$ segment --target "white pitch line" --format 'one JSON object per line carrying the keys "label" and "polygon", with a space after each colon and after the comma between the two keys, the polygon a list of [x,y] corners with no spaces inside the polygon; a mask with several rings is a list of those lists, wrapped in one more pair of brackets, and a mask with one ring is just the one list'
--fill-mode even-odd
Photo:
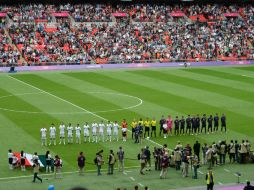
{"label": "white pitch line", "polygon": [[254,78],[254,77],[245,75],[241,75],[241,76],[250,78]]}
{"label": "white pitch line", "polygon": [[218,183],[219,185],[223,185],[223,183],[219,182]]}
{"label": "white pitch line", "polygon": [[32,88],[37,89],[39,91],[44,92],[44,93],[49,95],[64,102],[69,104],[77,108],[87,112],[90,113],[90,114],[95,116],[104,120],[108,120],[107,119],[96,114],[92,112],[85,109],[84,108],[72,103],[71,102],[66,100],[51,93],[43,90],[30,84],[15,78],[9,75],[8,76],[14,80],[15,80],[21,83],[31,87]]}
{"label": "white pitch line", "polygon": [[[3,180],[17,179],[24,178],[29,178],[34,176],[32,175],[22,175],[24,176],[20,176],[6,177],[0,178],[0,181]],[[80,172],[78,171],[69,171],[65,172],[62,172],[62,174],[72,174]],[[43,173],[39,175],[41,176],[47,176],[54,175],[54,173],[49,173],[43,174]],[[132,166],[130,167],[125,167],[125,169],[138,168],[141,166]],[[96,172],[98,171],[96,170],[85,170],[85,172],[91,173]],[[107,169],[100,169],[103,171],[107,171]],[[117,168],[113,168],[116,170],[117,170]]]}
{"label": "white pitch line", "polygon": [[226,169],[223,170],[227,172],[230,173],[230,170]]}
{"label": "white pitch line", "polygon": [[127,175],[127,173],[125,172],[122,173],[125,175]]}
{"label": "white pitch line", "polygon": [[203,175],[204,173],[201,171],[199,171],[197,172]]}
{"label": "white pitch line", "polygon": [[[125,94],[118,93],[100,92],[88,92],[86,93],[96,94],[94,93],[107,94],[111,94],[121,96],[123,96],[136,99],[140,102],[139,103],[128,107],[125,107],[117,109],[104,110],[93,112],[94,113],[101,113],[114,112],[124,110],[132,109],[141,105],[142,105],[143,101],[143,100],[137,97]],[[91,114],[89,113],[84,111],[80,112],[41,112],[43,111],[38,112],[22,110],[15,110],[11,109],[3,108],[0,107],[0,110],[12,112],[19,113],[37,114],[50,114],[55,115],[80,114]],[[29,95],[34,94],[40,94],[45,93],[41,91],[41,92],[28,93],[14,94],[4,96],[0,97],[0,99],[5,98],[17,96]]]}
{"label": "white pitch line", "polygon": [[136,180],[132,177],[128,177],[133,181],[134,181]]}
{"label": "white pitch line", "polygon": [[140,185],[142,187],[144,187],[144,185],[140,183],[137,184]]}
{"label": "white pitch line", "polygon": [[97,111],[93,113],[98,113],[111,112],[125,110],[134,108],[139,106],[143,104],[143,100],[141,98],[134,96],[126,94],[118,93],[105,92],[101,92],[97,91],[99,92],[88,92],[86,93],[97,94],[95,93],[104,94],[109,94],[114,95],[123,96],[131,98],[136,99],[140,102],[139,103],[132,106],[131,106],[124,108],[115,109],[102,111]]}
{"label": "white pitch line", "polygon": [[[64,102],[69,104],[86,112],[103,120],[107,121],[109,120],[97,114],[86,109],[75,104],[70,102],[71,101],[66,100],[51,93],[43,90],[30,84],[15,78],[9,75],[8,76],[14,80],[15,80],[30,87],[35,89],[41,92],[45,92],[44,93],[49,95]],[[157,145],[162,146],[162,145],[156,142],[149,139],[146,139],[149,141]],[[127,130],[130,132],[132,132],[129,129]],[[170,149],[169,149],[169,150],[173,151]]]}

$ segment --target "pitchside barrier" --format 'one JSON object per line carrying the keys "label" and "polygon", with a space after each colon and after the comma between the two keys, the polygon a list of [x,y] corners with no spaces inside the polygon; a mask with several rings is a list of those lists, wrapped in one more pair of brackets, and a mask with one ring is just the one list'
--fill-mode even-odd
{"label": "pitchside barrier", "polygon": [[[199,62],[170,62],[162,63],[158,62],[154,63],[138,63],[114,64],[82,64],[66,65],[71,63],[61,63],[62,64],[60,65],[52,65],[30,66],[23,66],[15,67],[16,71],[37,71],[58,70],[67,70],[98,69],[106,69],[127,68],[149,68],[170,67],[185,67],[187,64],[187,67],[206,66],[224,66],[245,65],[250,65],[254,64],[254,60],[244,60],[240,61],[221,61]],[[10,69],[10,67],[2,66],[4,67],[0,67],[0,72],[8,72]],[[60,63],[54,63],[56,64],[60,64]]]}

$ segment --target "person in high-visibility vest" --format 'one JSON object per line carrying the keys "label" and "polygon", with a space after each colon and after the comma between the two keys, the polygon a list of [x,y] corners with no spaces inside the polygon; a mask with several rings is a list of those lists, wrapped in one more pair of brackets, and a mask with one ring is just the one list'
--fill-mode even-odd
{"label": "person in high-visibility vest", "polygon": [[207,189],[208,190],[213,190],[214,182],[214,175],[212,171],[213,170],[209,170],[209,171],[206,175]]}

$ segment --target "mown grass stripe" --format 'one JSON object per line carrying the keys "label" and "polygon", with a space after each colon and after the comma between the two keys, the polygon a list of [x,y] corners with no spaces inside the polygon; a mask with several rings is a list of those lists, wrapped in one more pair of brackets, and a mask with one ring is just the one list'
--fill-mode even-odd
{"label": "mown grass stripe", "polygon": [[[225,102],[224,96],[214,98],[208,93],[204,91],[199,94],[193,92],[195,90],[182,88],[179,92],[179,87],[175,85],[163,84],[163,82],[160,82],[153,78],[153,79],[146,77],[141,77],[137,78],[132,74],[120,73],[122,74],[114,74],[113,77],[117,79],[120,78],[125,80],[134,84],[138,84],[139,82],[143,86],[149,87],[155,89],[159,89],[157,90],[163,89],[165,93],[174,94],[176,97],[179,93],[179,96],[187,97],[189,96],[195,101],[193,102],[200,101],[192,106],[198,110],[196,113],[204,112],[213,114],[219,111],[221,113],[227,113],[228,117],[230,118],[229,122],[231,123],[230,126],[234,128],[239,132],[243,129],[249,130],[248,126],[252,126],[253,118],[251,112],[253,106],[251,106],[248,104],[237,104],[231,100],[230,103]],[[178,101],[174,99],[170,98],[170,100],[176,103],[178,107],[183,106],[181,101]],[[190,112],[188,113],[193,113],[193,108],[189,109],[187,106],[185,110]],[[161,101],[161,96],[159,96],[157,101]],[[163,93],[155,93],[159,94],[163,96]],[[246,108],[249,110],[246,112]],[[207,111],[211,109],[211,112]],[[191,103],[187,104],[190,105]]]}
{"label": "mown grass stripe", "polygon": [[[174,83],[166,82],[159,80],[153,77],[153,78],[133,74],[125,72],[120,74],[115,74],[112,76],[116,79],[120,79],[133,84],[133,85],[138,84],[141,86],[152,89],[153,92],[159,91],[163,97],[163,93],[173,95],[171,100],[177,101],[179,105],[182,105],[181,99],[189,100],[196,103],[196,106],[193,105],[191,110],[186,107],[186,109],[192,111],[189,113],[193,113],[192,110],[199,109],[199,106],[206,110],[212,107],[217,107],[217,111],[223,107],[223,112],[234,112],[238,114],[244,115],[248,117],[254,117],[253,108],[252,110],[253,105],[247,102],[233,98],[229,98],[225,96],[214,93],[211,93],[201,89],[196,89]],[[182,98],[178,100],[175,100],[175,97]],[[248,108],[249,112],[246,112],[246,108]],[[111,77],[111,74],[106,76]],[[188,105],[192,105],[189,102]],[[162,97],[160,96],[158,100]],[[206,109],[205,106],[203,106],[206,105]],[[209,112],[212,113],[214,112]]]}
{"label": "mown grass stripe", "polygon": [[[149,101],[159,105],[163,107],[169,107],[174,110],[181,113],[190,114],[188,113],[194,114],[198,113],[202,110],[201,112],[211,113],[215,113],[219,111],[227,113],[230,117],[235,118],[239,115],[235,113],[228,110],[223,109],[206,104],[190,99],[171,94],[170,92],[166,92],[161,90],[153,89],[148,87],[144,84],[140,85],[138,84],[137,80],[144,81],[143,77],[134,79],[135,75],[131,76],[122,73],[118,74],[126,80],[120,80],[117,74],[114,75],[113,78],[102,73],[86,73],[86,75],[75,73],[69,73],[66,75],[75,77],[98,85],[102,85],[107,86],[113,90],[117,90],[134,95],[140,94],[142,91],[142,97],[144,101]],[[235,126],[239,125],[243,125],[242,121],[235,121],[231,124]],[[253,118],[241,115],[247,119],[244,121],[253,121]],[[92,80],[91,76],[98,78],[96,81]],[[158,84],[157,80],[154,82]],[[242,130],[236,129],[240,131]],[[148,83],[151,84],[151,82]]]}
{"label": "mown grass stripe", "polygon": [[[254,92],[254,88],[250,84],[238,81],[234,81],[227,79],[223,79],[216,77],[212,76],[204,75],[201,73],[197,73],[189,72],[187,75],[185,71],[178,69],[179,70],[174,70],[174,72],[170,72],[170,74],[179,76],[187,78],[205,82],[214,84],[215,85],[219,84],[220,85],[225,87],[225,88],[229,87],[239,91],[243,90],[249,92]],[[160,69],[156,70],[162,73],[168,73],[168,71],[166,70],[158,70]]]}
{"label": "mown grass stripe", "polygon": [[233,69],[247,71],[254,72],[254,66],[243,66],[239,67],[232,67]]}
{"label": "mown grass stripe", "polygon": [[[63,88],[70,90],[76,94],[78,95],[79,93],[79,91],[75,91],[74,89],[68,89],[68,87],[52,82],[54,81],[46,80],[42,80],[43,82],[40,81],[40,84],[34,85],[37,88],[44,90],[44,88],[48,86],[49,84],[53,86],[56,91],[55,90],[53,96],[57,96],[55,92],[59,92],[56,90],[58,86],[60,86],[60,89],[58,89],[60,92],[62,87]],[[107,150],[112,149],[112,147],[118,148],[120,142],[116,144],[115,144],[100,142],[99,145],[107,149]],[[33,76],[30,78],[29,75],[26,75],[25,80],[21,80],[24,79],[22,77],[23,76],[19,75],[18,79],[29,84],[29,85],[33,85],[28,82],[28,81],[26,82],[27,79],[31,79],[32,77],[33,81],[37,81],[40,79],[35,80],[35,78],[37,77]],[[90,160],[92,160],[92,155],[95,155],[95,152],[99,149],[97,145],[94,145],[98,148],[96,149],[94,148],[92,149],[93,153],[91,153],[88,155],[88,159]],[[62,96],[59,95],[59,97],[63,98],[64,97],[66,101],[71,101],[73,102],[73,99],[70,98],[70,96],[66,97],[65,98],[62,92],[61,94]],[[73,155],[68,155],[64,154],[64,157],[68,160],[70,161],[72,159],[73,161]],[[133,165],[135,161],[131,160],[126,160],[126,165]],[[133,151],[129,151],[130,156],[136,155],[135,149],[131,150]],[[108,102],[101,100],[100,99],[100,103],[103,104],[108,104]],[[102,119],[100,118],[96,118],[97,122],[98,122]],[[80,146],[76,145],[76,147],[74,146],[73,150],[74,150]],[[57,149],[62,148],[64,147],[62,146],[60,147],[53,147]],[[131,113],[130,111],[129,114],[133,115],[132,111]],[[44,91],[51,93],[50,91]],[[128,146],[129,146],[126,142],[125,144]],[[140,147],[144,145],[142,145],[137,146]],[[75,151],[78,152],[79,152],[79,150]],[[132,157],[128,157],[131,158],[132,160]],[[56,122],[59,123],[61,122]],[[92,146],[95,144],[91,145]],[[127,146],[126,148],[128,149]],[[21,78],[23,79],[19,79]],[[75,103],[71,103],[73,104]],[[89,115],[88,117],[90,117]],[[91,152],[90,150],[89,152]],[[89,161],[91,162],[93,161]],[[68,100],[69,99],[71,100]],[[106,140],[106,137],[105,138]]]}
{"label": "mown grass stripe", "polygon": [[[111,112],[107,113],[103,113],[103,117],[115,119],[118,118],[121,120],[123,117],[126,118],[129,123],[135,118],[137,119],[141,118],[146,119],[144,118],[149,117],[149,119],[153,117],[157,118],[158,121],[162,114],[163,115],[169,113],[173,115],[185,115],[169,108],[162,107],[156,104],[151,103],[151,102],[146,101],[139,107],[131,110],[131,112],[127,111],[123,111],[112,113]],[[79,91],[83,91],[86,90],[81,87],[85,85],[88,89],[92,89],[96,88],[97,90],[102,91],[104,90],[116,93],[123,92],[119,91],[115,91],[105,88],[105,86],[101,86],[90,83],[84,80],[80,80],[66,75],[60,75],[52,77],[47,76],[47,79],[54,80],[55,82],[62,83],[65,81],[68,81],[68,83],[73,84],[72,87]],[[194,137],[187,136],[187,137],[181,141],[183,142],[187,142]],[[174,137],[176,138],[171,139],[173,144],[177,142],[178,137]],[[159,142],[162,144],[168,143],[164,140],[163,140]],[[200,137],[200,141],[202,142],[207,139]],[[170,148],[174,148],[174,146],[170,144]],[[160,139],[156,138],[155,140],[157,141]],[[102,114],[101,112],[100,115]]]}
{"label": "mown grass stripe", "polygon": [[227,87],[219,84],[215,84],[198,80],[187,78],[184,76],[180,76],[172,74],[168,72],[169,73],[164,73],[154,70],[148,70],[144,71],[127,71],[134,74],[136,74],[146,76],[152,78],[154,77],[157,80],[162,80],[167,82],[171,82],[189,87],[191,87],[197,89],[201,89],[209,92],[216,93],[220,95],[237,98],[237,99],[247,101],[251,103],[254,103],[254,91],[253,93],[248,91],[235,89],[228,86]]}
{"label": "mown grass stripe", "polygon": [[53,81],[41,77],[37,75],[31,74],[30,75],[26,74],[27,75],[17,75],[16,78],[20,80],[24,81],[48,92],[52,93],[57,96],[66,99],[71,100],[74,104],[79,105],[84,107],[88,107],[91,112],[96,111],[101,109],[103,110],[110,109],[114,109],[114,105],[102,100],[102,99],[97,98],[90,94],[81,93],[80,91],[74,89],[63,84],[57,83]]}
{"label": "mown grass stripe", "polygon": [[231,73],[229,73],[221,71],[209,69],[201,68],[194,68],[190,69],[182,69],[183,71],[197,73],[210,76],[218,77],[224,79],[229,79],[235,81],[239,81],[247,83],[253,85],[254,83],[254,79],[250,78],[243,77],[243,76]]}

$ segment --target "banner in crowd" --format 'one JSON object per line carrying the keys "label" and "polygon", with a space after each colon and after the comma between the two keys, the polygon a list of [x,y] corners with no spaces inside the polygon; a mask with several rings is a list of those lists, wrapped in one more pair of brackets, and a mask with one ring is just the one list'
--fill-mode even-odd
{"label": "banner in crowd", "polygon": [[227,17],[238,17],[240,15],[237,13],[224,13],[224,16]]}
{"label": "banner in crowd", "polygon": [[185,14],[183,12],[179,11],[180,12],[173,12],[169,14],[173,17],[184,17]]}
{"label": "banner in crowd", "polygon": [[116,12],[111,14],[114,16],[117,17],[127,17],[127,14],[122,12]]}
{"label": "banner in crowd", "polygon": [[56,17],[68,17],[69,13],[67,12],[53,12],[52,15]]}
{"label": "banner in crowd", "polygon": [[0,17],[6,17],[7,14],[2,12],[0,12]]}
{"label": "banner in crowd", "polygon": [[35,19],[35,23],[45,23],[49,21],[46,19]]}
{"label": "banner in crowd", "polygon": [[[28,168],[29,167],[33,166],[33,159],[32,161],[33,156],[32,154],[26,153],[25,154],[25,164]],[[45,156],[43,155],[39,155],[39,161],[38,159],[40,166],[40,167],[44,167],[45,163]],[[18,162],[20,162],[20,160],[21,156],[19,152],[14,152],[13,155],[18,158]]]}

